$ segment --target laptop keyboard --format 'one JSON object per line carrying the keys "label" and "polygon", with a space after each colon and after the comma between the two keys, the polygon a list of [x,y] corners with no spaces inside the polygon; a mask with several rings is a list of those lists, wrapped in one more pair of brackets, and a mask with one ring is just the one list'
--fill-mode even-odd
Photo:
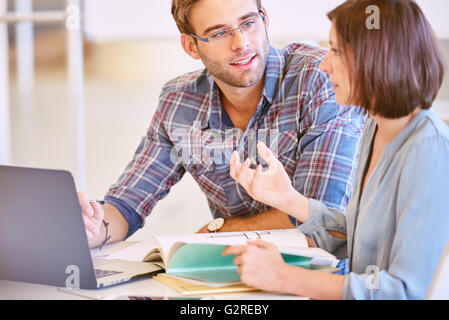
{"label": "laptop keyboard", "polygon": [[101,278],[109,276],[119,274],[124,272],[118,271],[107,270],[95,269],[96,278],[98,279]]}

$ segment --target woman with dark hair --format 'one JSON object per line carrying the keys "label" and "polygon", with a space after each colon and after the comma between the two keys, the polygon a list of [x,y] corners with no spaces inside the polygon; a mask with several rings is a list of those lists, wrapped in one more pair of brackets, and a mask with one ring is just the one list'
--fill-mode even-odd
{"label": "woman with dark hair", "polygon": [[[253,198],[287,213],[298,221],[298,227],[309,237],[309,242],[347,260],[350,272],[343,275],[322,273],[285,264],[275,246],[258,240],[245,246],[233,246],[225,249],[224,255],[236,254],[235,262],[242,281],[249,285],[265,290],[294,294],[320,299],[424,299],[441,255],[449,237],[449,129],[431,108],[442,83],[443,66],[432,29],[417,4],[410,0],[349,0],[327,14],[333,24],[330,33],[330,50],[319,68],[329,75],[339,104],[361,106],[368,116],[362,140],[354,190],[346,215],[328,208],[317,199],[307,199],[294,189],[283,167],[270,150],[262,143],[258,143],[258,151],[269,167],[263,172],[261,164],[255,169],[250,168],[250,160],[241,164],[236,153],[232,156],[231,175]],[[367,7],[376,5],[380,13],[380,29],[367,29]]]}

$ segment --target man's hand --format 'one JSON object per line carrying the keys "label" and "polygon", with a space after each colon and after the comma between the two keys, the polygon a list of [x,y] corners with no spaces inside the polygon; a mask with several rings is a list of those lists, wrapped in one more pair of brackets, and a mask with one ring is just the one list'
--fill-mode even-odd
{"label": "man's hand", "polygon": [[104,217],[104,211],[101,205],[95,202],[89,202],[84,193],[80,192],[79,191],[78,196],[79,201],[82,211],[82,215],[88,240],[90,242],[92,241],[100,235],[101,228]]}
{"label": "man's hand", "polygon": [[[106,243],[110,243],[124,240],[128,234],[129,226],[127,221],[118,209],[109,203],[102,205],[96,202],[90,202],[83,193],[79,192],[78,195],[79,202],[82,210],[82,215],[89,244],[92,249],[103,244],[107,236],[109,240]],[[106,228],[103,227],[103,220],[107,221],[109,225],[108,230],[108,234],[106,234]]]}

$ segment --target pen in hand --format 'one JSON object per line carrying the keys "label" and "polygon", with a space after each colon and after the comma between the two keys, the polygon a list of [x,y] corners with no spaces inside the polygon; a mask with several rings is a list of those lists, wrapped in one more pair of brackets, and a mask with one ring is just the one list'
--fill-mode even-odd
{"label": "pen in hand", "polygon": [[91,202],[97,203],[101,205],[104,205],[105,203],[105,201],[103,200],[89,200],[89,203],[93,203]]}

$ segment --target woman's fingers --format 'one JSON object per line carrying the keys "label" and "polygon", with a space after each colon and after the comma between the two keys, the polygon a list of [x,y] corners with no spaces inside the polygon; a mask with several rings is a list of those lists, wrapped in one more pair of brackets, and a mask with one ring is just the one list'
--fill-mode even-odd
{"label": "woman's fingers", "polygon": [[255,240],[253,241],[249,241],[246,243],[250,246],[254,246],[257,247],[261,249],[268,249],[274,246],[272,243],[261,240]]}
{"label": "woman's fingers", "polygon": [[269,175],[276,174],[278,171],[279,165],[281,165],[277,158],[273,153],[263,142],[258,142],[257,147],[259,154],[262,158],[266,162],[268,166],[268,170],[262,173],[265,175]]}
{"label": "woman's fingers", "polygon": [[[264,143],[260,142],[257,144],[259,155],[268,163],[268,170],[264,171],[260,163],[255,170],[251,168],[251,161],[249,157],[241,165],[238,153],[234,152],[231,158],[230,169],[230,176],[242,186],[248,193],[252,197],[256,200],[264,202],[264,199],[259,199],[261,196],[262,198],[266,188],[272,188],[272,185],[279,179],[278,173],[283,173],[278,170],[280,163],[268,147]],[[267,180],[267,176],[271,178],[271,180]]]}
{"label": "woman's fingers", "polygon": [[258,142],[257,147],[259,155],[266,161],[269,167],[275,158],[276,160],[276,158],[270,149],[262,142]]}
{"label": "woman's fingers", "polygon": [[238,255],[245,252],[246,248],[246,245],[232,245],[234,246],[229,246],[224,249],[222,253],[224,256],[231,255]]}
{"label": "woman's fingers", "polygon": [[237,174],[239,170],[240,163],[239,156],[237,152],[238,151],[234,151],[231,157],[230,168],[230,175],[235,181],[237,178]]}
{"label": "woman's fingers", "polygon": [[250,187],[252,191],[258,193],[259,189],[262,185],[263,181],[261,181],[262,169],[262,165],[259,164],[256,169],[253,176],[252,180],[250,184]]}
{"label": "woman's fingers", "polygon": [[251,161],[248,157],[243,164],[239,169],[238,173],[236,175],[236,181],[240,184],[248,191],[248,188],[254,176],[255,172],[255,170],[250,168],[251,164]]}

